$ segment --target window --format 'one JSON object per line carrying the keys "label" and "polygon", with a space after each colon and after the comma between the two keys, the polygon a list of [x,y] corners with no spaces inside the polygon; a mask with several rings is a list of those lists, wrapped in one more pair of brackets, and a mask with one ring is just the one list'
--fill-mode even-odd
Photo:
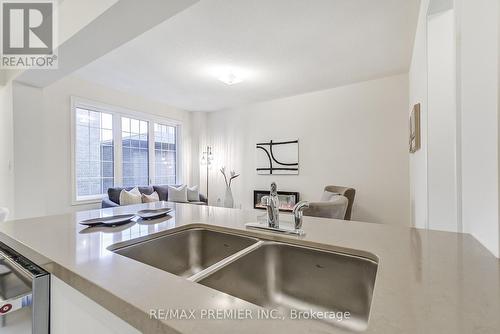
{"label": "window", "polygon": [[154,123],[154,133],[155,137],[154,141],[155,145],[155,184],[176,184],[176,160],[177,151],[176,142],[177,134],[176,127],[162,124]]}
{"label": "window", "polygon": [[103,197],[107,192],[108,188],[116,186],[130,187],[135,186],[144,186],[151,183],[158,184],[174,184],[179,181],[178,155],[179,131],[180,125],[172,122],[149,115],[83,100],[78,98],[72,98],[73,156],[73,164],[74,204],[85,201],[95,201]]}
{"label": "window", "polygon": [[83,199],[88,198],[105,193],[109,187],[112,187],[114,183],[114,155],[112,115],[107,113],[99,112],[80,108],[76,108],[76,148],[75,152],[76,164],[76,195],[78,199]]}
{"label": "window", "polygon": [[126,117],[122,117],[122,164],[123,186],[128,187],[140,185],[149,185],[149,162],[148,127],[148,122],[136,119]]}

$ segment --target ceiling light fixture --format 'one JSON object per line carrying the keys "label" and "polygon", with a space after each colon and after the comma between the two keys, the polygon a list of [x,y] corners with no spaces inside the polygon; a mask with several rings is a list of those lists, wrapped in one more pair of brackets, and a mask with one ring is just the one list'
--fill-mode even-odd
{"label": "ceiling light fixture", "polygon": [[222,82],[227,85],[234,85],[240,83],[244,81],[250,81],[255,82],[257,75],[256,70],[246,67],[239,66],[231,64],[212,64],[210,65],[204,65],[204,67],[200,72],[205,75],[207,79],[210,78],[210,80],[216,79]]}
{"label": "ceiling light fixture", "polygon": [[243,79],[242,77],[235,74],[232,70],[228,70],[227,72],[222,74],[218,76],[218,79],[222,82],[228,85],[233,85],[239,83],[240,83],[244,80]]}

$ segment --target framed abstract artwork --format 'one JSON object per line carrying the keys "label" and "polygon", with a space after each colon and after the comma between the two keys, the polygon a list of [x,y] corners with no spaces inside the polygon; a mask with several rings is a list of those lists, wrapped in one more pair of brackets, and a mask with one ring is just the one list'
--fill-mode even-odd
{"label": "framed abstract artwork", "polygon": [[419,150],[421,146],[421,142],[420,109],[420,104],[415,104],[410,114],[409,125],[409,152],[414,153]]}
{"label": "framed abstract artwork", "polygon": [[283,141],[275,141],[271,140],[268,142],[261,142],[256,144],[256,170],[258,175],[297,175],[299,172],[299,140]]}

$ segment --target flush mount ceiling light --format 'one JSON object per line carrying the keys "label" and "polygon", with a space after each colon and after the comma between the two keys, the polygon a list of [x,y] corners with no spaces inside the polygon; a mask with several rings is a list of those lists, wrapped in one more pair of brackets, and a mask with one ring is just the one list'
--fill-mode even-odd
{"label": "flush mount ceiling light", "polygon": [[240,83],[246,80],[250,77],[252,77],[252,73],[250,70],[243,68],[230,65],[216,65],[212,66],[208,66],[206,70],[209,75],[228,85],[232,85]]}
{"label": "flush mount ceiling light", "polygon": [[239,83],[243,81],[243,78],[236,75],[234,72],[231,71],[218,77],[219,80],[228,85],[231,85]]}

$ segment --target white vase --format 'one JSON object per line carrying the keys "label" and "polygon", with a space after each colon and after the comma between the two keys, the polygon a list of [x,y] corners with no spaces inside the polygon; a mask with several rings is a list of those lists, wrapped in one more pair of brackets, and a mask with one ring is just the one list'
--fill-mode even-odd
{"label": "white vase", "polygon": [[233,208],[234,206],[234,201],[231,189],[230,187],[226,187],[226,189],[224,199],[224,207],[229,208]]}

